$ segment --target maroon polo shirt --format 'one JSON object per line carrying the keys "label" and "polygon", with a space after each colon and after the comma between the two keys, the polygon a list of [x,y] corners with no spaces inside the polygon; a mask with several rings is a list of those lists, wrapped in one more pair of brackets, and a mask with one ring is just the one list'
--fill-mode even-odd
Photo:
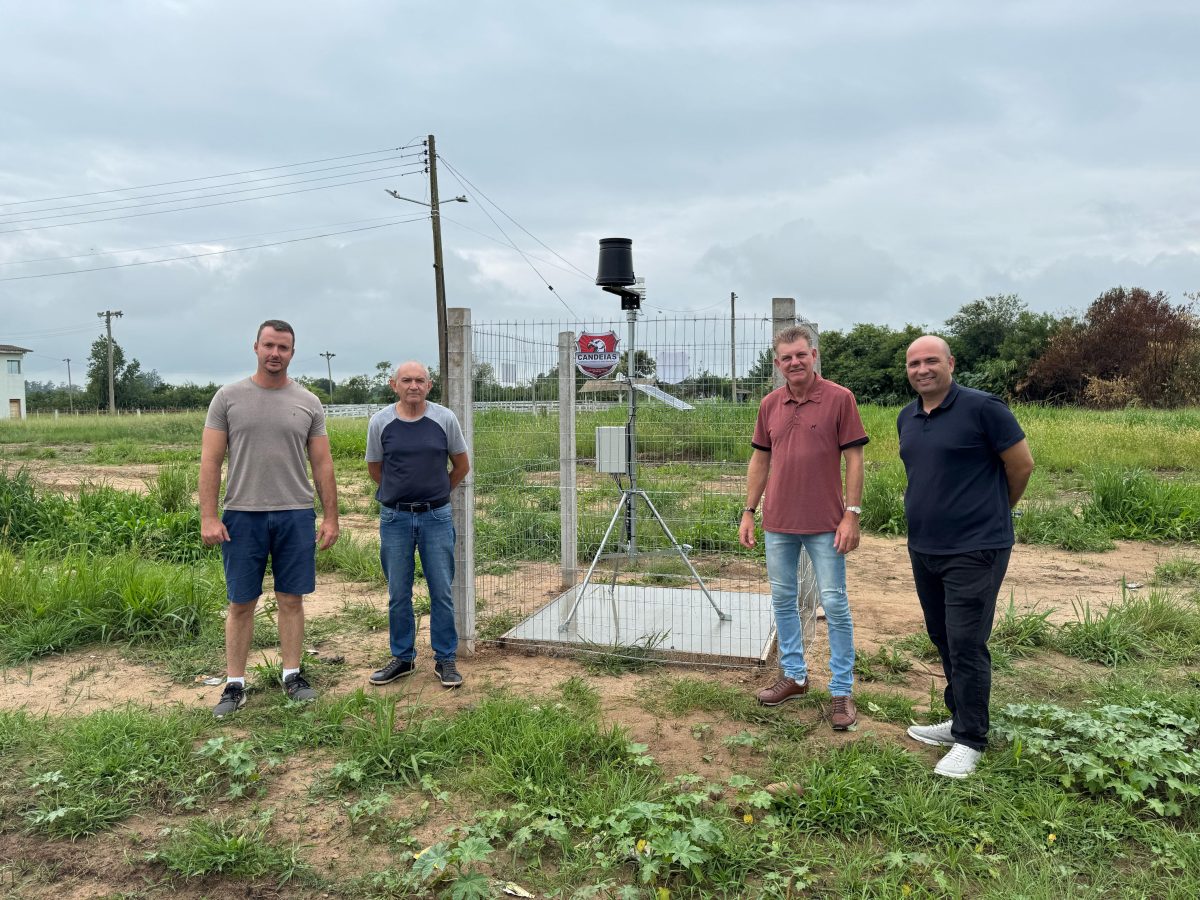
{"label": "maroon polo shirt", "polygon": [[769,476],[763,506],[763,527],[766,531],[802,534],[815,534],[835,531],[845,513],[841,467],[842,450],[869,442],[851,391],[818,375],[805,400],[799,403],[792,397],[786,384],[768,394],[761,402],[752,442],[753,448],[771,453]]}

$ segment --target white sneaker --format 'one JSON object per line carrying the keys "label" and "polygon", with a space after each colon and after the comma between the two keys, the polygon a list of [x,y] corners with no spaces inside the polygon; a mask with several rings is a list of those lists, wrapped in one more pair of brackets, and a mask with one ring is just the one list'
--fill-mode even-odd
{"label": "white sneaker", "polygon": [[974,772],[982,753],[965,745],[956,743],[934,768],[935,773],[947,777],[959,779],[966,778]]}
{"label": "white sneaker", "polygon": [[953,746],[955,742],[952,733],[953,719],[938,724],[924,726],[918,725],[910,726],[907,730],[908,736],[915,740],[926,744],[938,746]]}

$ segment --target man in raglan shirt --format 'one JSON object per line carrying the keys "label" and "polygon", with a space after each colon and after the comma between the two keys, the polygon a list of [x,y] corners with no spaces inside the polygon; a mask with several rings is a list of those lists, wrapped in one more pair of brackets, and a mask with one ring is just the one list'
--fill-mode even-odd
{"label": "man in raglan shirt", "polygon": [[372,416],[368,429],[366,459],[369,474],[379,487],[375,495],[380,504],[380,555],[389,590],[389,639],[392,659],[368,678],[371,684],[384,685],[415,672],[415,622],[412,601],[415,567],[414,552],[418,553],[430,595],[430,637],[435,663],[435,675],[445,687],[460,687],[463,680],[456,666],[457,641],[452,590],[456,536],[449,497],[469,471],[468,449],[459,423],[452,410],[426,399],[431,387],[429,372],[421,363],[412,361],[400,364],[390,382],[399,400]]}

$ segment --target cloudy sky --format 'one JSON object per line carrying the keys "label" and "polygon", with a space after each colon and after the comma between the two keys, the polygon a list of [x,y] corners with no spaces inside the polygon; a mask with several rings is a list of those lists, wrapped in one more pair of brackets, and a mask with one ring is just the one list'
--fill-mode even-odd
{"label": "cloudy sky", "polygon": [[429,197],[418,141],[436,134],[442,198],[469,193],[471,202],[445,207],[448,304],[472,308],[474,320],[586,321],[616,303],[589,282],[599,236],[630,236],[652,315],[723,314],[735,290],[740,314],[766,316],[773,296],[795,296],[800,312],[829,329],[860,322],[939,324],[965,301],[1015,291],[1035,310],[1079,310],[1103,290],[1122,283],[1182,295],[1200,289],[1199,16],[1194,2],[854,2],[523,2],[458,3],[110,0],[104,3],[0,0],[0,342],[29,346],[28,377],[65,381],[65,356],[78,377],[105,308],[123,310],[114,332],[127,353],[170,380],[224,381],[250,373],[254,329],[264,317],[287,318],[299,333],[294,374],[324,374],[320,350],[336,352],[334,379],[409,357],[437,359],[430,228],[420,206],[389,198],[386,187],[418,200]]}

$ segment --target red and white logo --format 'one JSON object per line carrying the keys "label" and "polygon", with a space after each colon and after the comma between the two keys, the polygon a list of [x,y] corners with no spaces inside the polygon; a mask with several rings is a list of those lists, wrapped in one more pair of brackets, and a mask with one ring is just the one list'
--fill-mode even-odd
{"label": "red and white logo", "polygon": [[577,340],[576,364],[579,370],[590,378],[596,379],[605,377],[616,369],[620,361],[620,354],[616,351],[619,340],[615,332],[610,330],[604,333],[595,333],[581,332]]}

